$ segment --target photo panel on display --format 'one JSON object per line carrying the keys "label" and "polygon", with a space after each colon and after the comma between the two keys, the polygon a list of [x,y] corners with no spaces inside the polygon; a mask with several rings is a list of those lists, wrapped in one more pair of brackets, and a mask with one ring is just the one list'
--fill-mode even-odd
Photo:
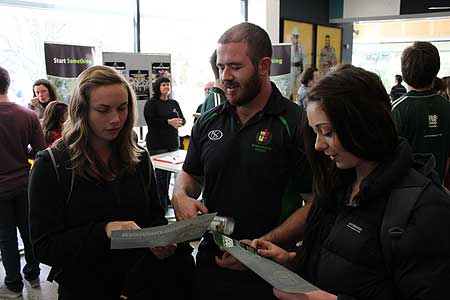
{"label": "photo panel on display", "polygon": [[295,100],[297,91],[300,86],[300,76],[305,69],[313,65],[313,49],[314,25],[310,23],[288,20],[282,20],[282,43],[289,43],[292,45],[291,52],[291,82],[290,82],[293,100],[294,98]]}
{"label": "photo panel on display", "polygon": [[342,28],[319,25],[317,25],[316,38],[316,66],[321,76],[325,75],[329,72],[331,68],[337,64],[341,63],[342,35]]}

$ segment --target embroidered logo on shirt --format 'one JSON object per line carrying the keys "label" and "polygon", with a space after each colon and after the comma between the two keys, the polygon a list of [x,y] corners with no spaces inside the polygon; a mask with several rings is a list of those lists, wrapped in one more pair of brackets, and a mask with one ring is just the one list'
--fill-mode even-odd
{"label": "embroidered logo on shirt", "polygon": [[266,145],[269,144],[272,138],[272,136],[269,130],[267,129],[265,129],[263,130],[257,134],[256,139],[257,143],[262,145]]}
{"label": "embroidered logo on shirt", "polygon": [[220,130],[213,130],[208,133],[208,135],[209,139],[214,141],[219,140],[222,138],[223,134]]}
{"label": "embroidered logo on shirt", "polygon": [[350,222],[345,226],[356,232],[359,234],[364,229],[360,227],[351,222]]}
{"label": "embroidered logo on shirt", "polygon": [[437,128],[438,124],[438,116],[436,115],[428,115],[428,119],[429,125],[428,123],[429,128]]}
{"label": "embroidered logo on shirt", "polygon": [[251,144],[255,151],[264,153],[268,151],[271,151],[272,149],[269,145],[272,139],[272,133],[267,129],[266,129],[259,131],[256,135],[256,144],[254,143]]}

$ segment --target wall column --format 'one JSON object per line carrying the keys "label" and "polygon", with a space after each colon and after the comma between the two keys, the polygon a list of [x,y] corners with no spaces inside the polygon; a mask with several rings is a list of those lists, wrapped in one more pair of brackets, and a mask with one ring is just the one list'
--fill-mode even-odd
{"label": "wall column", "polygon": [[257,25],[265,29],[268,33],[273,45],[274,44],[279,43],[280,21],[280,0],[248,0],[248,21]]}

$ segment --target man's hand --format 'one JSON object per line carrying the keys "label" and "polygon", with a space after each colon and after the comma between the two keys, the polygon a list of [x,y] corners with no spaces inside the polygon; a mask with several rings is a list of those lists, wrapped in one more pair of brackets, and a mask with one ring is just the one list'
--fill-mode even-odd
{"label": "man's hand", "polygon": [[223,257],[220,257],[216,256],[215,259],[216,263],[219,267],[234,270],[239,270],[241,271],[246,270],[246,267],[235,258],[225,251],[222,256]]}
{"label": "man's hand", "polygon": [[174,254],[177,247],[177,246],[175,243],[174,245],[170,245],[158,247],[150,248],[150,250],[157,258],[161,260],[166,258]]}
{"label": "man's hand", "polygon": [[108,238],[111,238],[111,233],[112,231],[121,230],[131,230],[140,229],[140,227],[133,221],[113,221],[115,222],[110,222],[106,224],[105,229]]}
{"label": "man's hand", "polygon": [[[247,270],[247,268],[239,261],[227,252],[221,247],[220,249],[224,252],[223,253],[222,257],[220,257],[216,256],[215,258],[216,264],[220,267],[229,269],[234,270],[241,270],[239,271]],[[241,243],[244,243],[250,245],[251,241],[247,239],[243,239],[245,240],[240,240]]]}
{"label": "man's hand", "polygon": [[174,193],[171,201],[174,208],[176,219],[178,221],[184,220],[192,218],[197,217],[199,211],[204,214],[208,214],[208,209],[199,201],[184,194]]}

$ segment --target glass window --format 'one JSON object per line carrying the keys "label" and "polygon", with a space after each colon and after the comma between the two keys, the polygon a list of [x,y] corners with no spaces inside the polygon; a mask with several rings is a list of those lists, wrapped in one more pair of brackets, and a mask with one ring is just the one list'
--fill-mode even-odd
{"label": "glass window", "polygon": [[192,115],[203,101],[205,97],[203,90],[204,85],[209,81],[214,81],[214,75],[211,70],[209,59],[215,48],[218,39],[223,32],[231,26],[244,21],[242,6],[242,0],[198,0],[192,1],[177,0],[155,1],[141,1],[140,11],[141,15],[141,53],[171,53],[171,67],[173,92],[172,97],[179,102],[184,115],[188,123],[180,129],[180,136],[190,135],[193,119]]}
{"label": "glass window", "polygon": [[0,65],[9,71],[12,81],[9,95],[12,100],[25,106],[32,97],[32,85],[35,80],[46,77],[44,50],[44,42],[50,42],[68,44],[92,46],[96,46],[97,63],[101,63],[101,51],[123,51],[132,52],[134,48],[133,17],[133,1],[107,0],[85,1],[49,0],[47,1],[16,1],[9,1],[10,5],[0,4],[2,15],[0,35]]}
{"label": "glass window", "polygon": [[379,22],[371,22],[356,24],[354,26],[354,38],[352,64],[359,66],[376,73],[381,77],[384,85],[388,92],[395,83],[395,74],[401,74],[401,55],[404,49],[410,46],[415,41],[429,41],[435,45],[440,52],[441,67],[437,77],[450,76],[450,19],[424,19],[422,20],[410,20]]}

